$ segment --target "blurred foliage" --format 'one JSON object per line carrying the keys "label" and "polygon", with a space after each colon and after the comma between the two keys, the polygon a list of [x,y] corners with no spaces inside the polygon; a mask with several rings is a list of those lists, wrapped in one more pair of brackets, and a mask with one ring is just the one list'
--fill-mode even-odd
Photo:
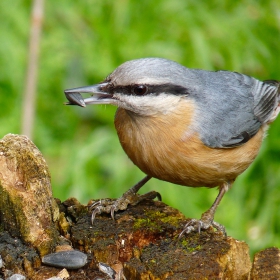
{"label": "blurred foliage", "polygon": [[[130,59],[155,56],[168,58],[179,62],[188,67],[213,70],[224,69],[242,72],[260,79],[280,79],[280,43],[280,2],[255,0],[235,1],[231,0],[221,1],[142,0],[88,1],[61,0],[57,2],[53,1],[46,1],[43,31],[41,45],[36,116],[33,140],[47,160],[51,171],[54,195],[63,200],[73,195],[85,203],[91,198],[117,197],[144,176],[129,160],[120,147],[113,125],[115,108],[110,106],[90,106],[85,109],[72,106],[62,106],[65,101],[63,89],[97,83],[103,79],[121,63]],[[280,246],[279,232],[280,226],[280,120],[276,120],[272,126],[255,163],[239,178],[223,200],[216,214],[216,220],[226,226],[229,235],[247,241],[251,247],[252,252],[270,246]],[[0,1],[1,28],[0,60],[1,118],[0,134],[20,133],[23,91],[25,80],[31,9],[32,1]],[[186,216],[198,218],[211,205],[217,194],[216,189],[208,190],[204,188],[194,189],[177,186],[153,179],[140,192],[146,192],[153,189],[161,193],[165,202],[181,210]]]}

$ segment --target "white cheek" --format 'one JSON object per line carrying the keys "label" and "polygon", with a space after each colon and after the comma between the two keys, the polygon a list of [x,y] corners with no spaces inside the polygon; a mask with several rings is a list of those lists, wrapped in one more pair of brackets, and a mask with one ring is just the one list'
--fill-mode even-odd
{"label": "white cheek", "polygon": [[136,113],[143,115],[147,115],[166,114],[175,109],[180,101],[184,96],[169,95],[162,93],[163,94],[155,95],[136,96],[130,95],[115,95],[120,101],[119,106],[125,109],[130,110]]}

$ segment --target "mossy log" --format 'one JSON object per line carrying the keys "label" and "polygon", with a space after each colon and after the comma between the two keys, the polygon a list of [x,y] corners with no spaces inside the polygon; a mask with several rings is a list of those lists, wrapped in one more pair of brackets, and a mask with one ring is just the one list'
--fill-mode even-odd
{"label": "mossy log", "polygon": [[[77,249],[88,255],[88,261],[84,268],[69,270],[66,279],[130,279],[239,279],[278,279],[280,272],[280,251],[276,248],[270,248],[257,254],[252,265],[249,255],[249,249],[246,243],[239,241],[216,232],[212,229],[198,233],[191,233],[178,240],[178,235],[188,221],[179,211],[166,205],[162,202],[146,200],[123,211],[116,213],[114,220],[107,214],[98,215],[92,225],[87,206],[81,204],[73,198],[63,202],[53,198],[51,189],[49,172],[46,163],[41,154],[35,146],[27,137],[9,134],[0,141],[0,220],[1,224],[0,237],[0,252],[4,265],[0,273],[4,279],[12,273],[20,273],[30,279],[46,279],[60,274],[62,269],[43,265],[41,262],[42,256],[58,250]],[[100,271],[99,263],[105,263],[115,271],[116,275],[112,278]]]}

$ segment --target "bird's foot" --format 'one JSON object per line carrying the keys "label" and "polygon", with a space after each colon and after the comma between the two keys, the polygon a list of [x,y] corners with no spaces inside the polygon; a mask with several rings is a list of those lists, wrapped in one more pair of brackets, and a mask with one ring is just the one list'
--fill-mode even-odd
{"label": "bird's foot", "polygon": [[192,232],[196,232],[200,233],[202,229],[203,230],[206,230],[211,227],[215,228],[217,231],[222,232],[225,237],[227,235],[226,232],[226,231],[224,226],[214,221],[212,216],[207,212],[205,212],[204,214],[203,212],[201,219],[197,220],[198,219],[192,219],[187,223],[182,231],[179,236],[179,240],[184,234],[188,234]]}
{"label": "bird's foot", "polygon": [[97,214],[108,213],[110,213],[113,220],[114,220],[115,212],[117,212],[121,210],[126,210],[129,204],[133,206],[146,199],[153,199],[157,198],[161,201],[161,197],[158,192],[152,191],[142,195],[135,193],[130,190],[126,191],[121,197],[116,200],[110,199],[104,199],[97,201],[93,202],[89,207],[89,211],[91,211],[92,212],[91,221],[93,223]]}

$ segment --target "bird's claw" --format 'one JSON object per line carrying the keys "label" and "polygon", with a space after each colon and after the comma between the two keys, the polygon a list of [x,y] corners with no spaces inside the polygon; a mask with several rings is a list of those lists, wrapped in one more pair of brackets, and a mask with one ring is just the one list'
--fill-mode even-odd
{"label": "bird's claw", "polygon": [[179,237],[177,238],[181,239],[184,234],[188,234],[192,232],[196,232],[200,233],[202,229],[203,230],[206,230],[211,227],[213,227],[218,231],[222,232],[225,237],[226,235],[226,231],[224,226],[214,221],[204,220],[191,219],[185,226],[184,228],[179,235]]}
{"label": "bird's claw", "polygon": [[89,211],[92,213],[91,218],[91,223],[93,223],[97,214],[107,213],[111,213],[111,216],[114,221],[114,212],[115,212],[117,208],[115,204],[117,203],[117,201],[109,199],[102,199],[104,200],[99,200],[94,202],[90,205],[89,206]]}
{"label": "bird's claw", "polygon": [[143,195],[140,195],[136,193],[134,193],[129,190],[127,192],[123,194],[120,198],[116,200],[108,199],[104,199],[96,201],[89,205],[89,209],[92,213],[91,218],[91,223],[93,223],[97,214],[107,213],[109,214],[110,213],[113,220],[114,220],[115,212],[117,212],[121,210],[126,210],[129,204],[130,205],[135,205],[142,201],[146,199],[153,199],[157,197],[160,201],[162,199],[161,198],[160,194],[154,191],[149,192]]}
{"label": "bird's claw", "polygon": [[[101,214],[102,212],[102,206],[97,206],[97,205],[93,208],[92,207],[92,206],[89,208],[93,209],[92,212],[91,219],[91,220],[92,225],[95,218],[96,214]],[[96,204],[95,202],[94,204]]]}

